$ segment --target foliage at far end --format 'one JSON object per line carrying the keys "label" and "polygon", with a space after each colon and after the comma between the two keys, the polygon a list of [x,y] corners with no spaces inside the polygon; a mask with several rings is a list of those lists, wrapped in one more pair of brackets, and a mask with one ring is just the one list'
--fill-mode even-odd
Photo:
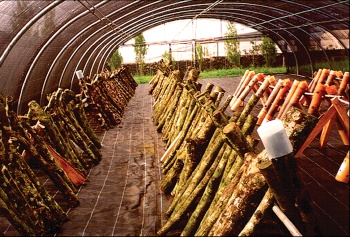
{"label": "foliage at far end", "polygon": [[144,74],[145,62],[145,57],[147,53],[148,47],[146,44],[146,42],[145,38],[142,33],[141,33],[134,38],[134,45],[133,43],[134,50],[136,57],[135,56],[136,63],[139,67],[139,74],[142,75]]}
{"label": "foliage at far end", "polygon": [[240,67],[241,63],[240,62],[241,55],[240,48],[240,43],[238,39],[237,38],[237,30],[235,25],[233,22],[229,22],[227,26],[227,30],[229,31],[225,34],[226,39],[225,39],[224,43],[227,53],[227,58],[230,63],[236,67]]}
{"label": "foliage at far end", "polygon": [[162,55],[162,59],[165,61],[171,62],[172,68],[175,68],[176,64],[176,61],[174,57],[173,58],[170,52],[165,50],[163,54]]}
{"label": "foliage at far end", "polygon": [[117,68],[121,67],[121,66],[123,62],[123,58],[121,54],[118,49],[113,53],[113,55],[111,57],[109,62],[108,63],[109,68],[110,66],[111,71],[113,71]]}

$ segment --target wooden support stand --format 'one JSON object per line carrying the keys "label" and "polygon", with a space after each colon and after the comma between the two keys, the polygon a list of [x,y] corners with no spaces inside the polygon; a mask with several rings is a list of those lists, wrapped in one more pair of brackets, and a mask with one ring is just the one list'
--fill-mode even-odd
{"label": "wooden support stand", "polygon": [[349,145],[349,117],[347,114],[346,110],[337,97],[331,100],[332,105],[325,113],[321,115],[319,121],[308,137],[295,156],[296,158],[300,157],[302,153],[318,134],[322,131],[320,139],[320,147],[324,147],[329,137],[332,128],[336,124],[338,127],[338,132],[344,144],[345,145]]}

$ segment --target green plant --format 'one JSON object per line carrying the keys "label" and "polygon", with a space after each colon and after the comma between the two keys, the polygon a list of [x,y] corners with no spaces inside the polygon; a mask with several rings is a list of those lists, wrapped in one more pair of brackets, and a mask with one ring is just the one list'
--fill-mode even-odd
{"label": "green plant", "polygon": [[[199,79],[214,78],[227,78],[231,77],[242,76],[247,69],[239,68],[231,68],[229,69],[210,70],[202,71],[200,74]],[[265,75],[281,73],[286,73],[286,68],[284,67],[256,67],[258,68],[250,69],[255,71],[255,73],[264,73]],[[153,76],[147,76],[133,75],[134,80],[139,84],[149,83]]]}
{"label": "green plant", "polygon": [[133,47],[134,47],[134,51],[136,55],[135,60],[136,58],[136,63],[139,67],[139,74],[142,75],[144,74],[145,61],[144,60],[147,53],[148,48],[146,44],[146,41],[142,33],[141,33],[134,38],[134,42]]}
{"label": "green plant", "polygon": [[265,65],[268,66],[273,66],[275,62],[277,54],[276,45],[274,41],[270,38],[266,36],[263,36],[262,38],[262,42],[260,45],[260,49],[262,54],[263,54],[265,61]]}
{"label": "green plant", "polygon": [[162,55],[162,59],[165,61],[170,61],[173,68],[175,68],[176,64],[176,60],[172,56],[170,52],[165,50],[163,54]]}
{"label": "green plant", "polygon": [[150,82],[153,77],[153,75],[145,75],[147,76],[143,75],[144,76],[138,75],[133,75],[134,80],[139,84],[145,84]]}
{"label": "green plant", "polygon": [[196,46],[196,50],[195,59],[198,64],[198,67],[199,71],[203,71],[201,70],[202,68],[202,64],[204,60],[204,51],[202,45],[199,43],[197,43]]}
{"label": "green plant", "polygon": [[240,43],[238,39],[237,38],[237,30],[234,23],[233,22],[229,22],[227,26],[227,28],[228,32],[225,35],[226,39],[224,41],[225,48],[227,52],[227,58],[229,62],[233,65],[237,67],[240,67],[240,60],[241,54],[239,49],[240,47]]}
{"label": "green plant", "polygon": [[108,63],[108,65],[112,71],[116,69],[117,68],[121,67],[121,66],[123,62],[123,58],[121,54],[118,49],[113,53],[113,54],[110,59]]}

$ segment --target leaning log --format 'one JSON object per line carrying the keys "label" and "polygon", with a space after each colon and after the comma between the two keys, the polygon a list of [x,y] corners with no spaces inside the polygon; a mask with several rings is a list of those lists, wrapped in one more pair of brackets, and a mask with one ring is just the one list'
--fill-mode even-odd
{"label": "leaning log", "polygon": [[249,219],[252,214],[257,207],[257,205],[262,198],[267,189],[267,186],[263,175],[259,171],[256,167],[256,165],[260,159],[253,153],[247,153],[245,156],[245,164],[243,165],[244,169],[243,173],[236,187],[234,187],[234,190],[230,196],[224,210],[216,222],[212,227],[210,232],[207,234],[210,236],[214,236],[237,235],[244,226]]}
{"label": "leaning log", "polygon": [[72,152],[71,146],[62,135],[60,131],[55,124],[52,119],[51,115],[45,112],[36,101],[32,101],[28,103],[29,108],[28,113],[28,118],[35,121],[40,121],[44,125],[47,132],[51,140],[57,149],[60,154],[65,154],[65,156],[83,175],[87,174],[87,172],[83,166],[82,162],[76,153]]}
{"label": "leaning log", "polygon": [[205,216],[205,211],[209,208],[211,201],[214,197],[217,190],[229,158],[233,151],[229,146],[226,146],[220,162],[217,168],[211,177],[198,204],[189,219],[180,236],[194,236],[195,232],[198,227],[200,220]]}
{"label": "leaning log", "polygon": [[242,230],[240,232],[237,236],[252,236],[255,234],[257,225],[267,216],[265,214],[269,208],[271,208],[274,202],[274,197],[273,193],[271,189],[268,189],[265,194],[258,206],[255,210],[253,214]]}
{"label": "leaning log", "polygon": [[[224,210],[212,226],[208,225],[208,220],[213,220],[214,211],[207,212],[208,216],[203,218],[202,222],[195,235],[238,235],[246,223],[246,219],[242,222],[241,218],[250,217],[254,213],[254,209],[242,215],[232,215],[232,212],[245,209],[245,205],[251,205],[256,204],[256,200],[248,198],[254,196],[243,190],[242,196],[237,194],[234,195],[233,191],[239,190],[238,185],[235,189],[230,185],[231,189],[226,189],[227,192],[220,198],[224,199],[224,197],[230,196],[225,206]],[[315,120],[314,116],[309,115],[302,111],[293,107],[293,111],[288,111],[286,116],[289,120],[289,127],[284,126],[288,131],[290,141],[300,140],[299,134],[309,133],[314,125],[317,119]],[[266,153],[260,152],[256,159],[261,160],[267,160]],[[263,181],[261,173],[257,172],[257,180]],[[253,193],[258,194],[258,190],[253,189],[258,184],[254,183],[252,187]],[[292,144],[297,146],[292,149],[298,149],[298,143],[294,142]],[[252,166],[251,170],[255,170],[259,169],[255,166]],[[233,205],[237,202],[242,204],[243,206]],[[244,182],[249,183],[249,179]],[[245,197],[249,199],[243,200],[242,201]],[[245,180],[243,177],[241,181]],[[217,204],[216,207],[221,206]],[[265,189],[266,185],[264,185]]]}

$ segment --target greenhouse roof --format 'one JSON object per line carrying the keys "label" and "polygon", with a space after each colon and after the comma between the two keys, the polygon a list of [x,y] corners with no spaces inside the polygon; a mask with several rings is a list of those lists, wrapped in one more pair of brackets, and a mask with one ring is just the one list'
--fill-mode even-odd
{"label": "greenhouse roof", "polygon": [[348,60],[349,54],[349,0],[302,1],[278,0],[273,1],[249,0],[181,0],[136,1],[127,0],[109,1],[96,1],[88,0],[66,1],[0,1],[0,51],[1,55],[0,64],[0,89],[3,94],[13,96],[18,106],[18,112],[24,114],[26,110],[27,103],[34,99],[42,103],[46,101],[46,95],[60,88],[77,88],[76,71],[82,69],[85,75],[93,75],[104,70],[112,53],[126,42],[146,30],[171,21],[187,19],[210,18],[233,21],[254,29],[274,40],[288,60],[290,66],[297,68],[297,75],[302,65],[308,65],[308,77],[317,69],[315,63],[321,61],[330,62],[335,58],[344,58]]}

